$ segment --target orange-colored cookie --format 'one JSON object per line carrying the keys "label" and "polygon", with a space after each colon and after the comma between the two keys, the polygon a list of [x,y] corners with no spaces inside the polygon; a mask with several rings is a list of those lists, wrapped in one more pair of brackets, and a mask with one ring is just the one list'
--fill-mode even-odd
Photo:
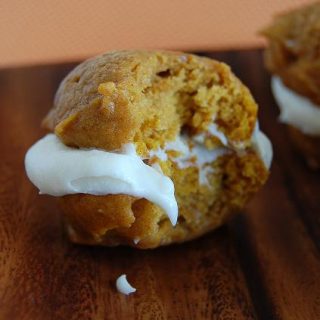
{"label": "orange-colored cookie", "polygon": [[[84,62],[74,69],[62,82],[55,97],[54,106],[43,122],[44,126],[55,133],[65,145],[75,148],[97,148],[109,151],[119,150],[124,144],[133,143],[139,156],[149,165],[157,164],[161,171],[173,181],[179,210],[178,224],[173,226],[164,212],[159,206],[145,199],[122,194],[110,195],[73,194],[60,197],[59,201],[64,212],[68,233],[73,242],[114,246],[121,244],[142,248],[151,248],[192,239],[220,226],[235,212],[243,207],[253,194],[261,188],[268,176],[268,165],[263,160],[263,151],[256,138],[260,133],[255,129],[257,117],[257,106],[248,89],[236,78],[227,65],[214,60],[185,53],[152,51],[121,51],[107,53]],[[167,144],[182,137],[192,152],[200,146],[209,152],[224,150],[218,158],[206,163],[204,168],[196,165],[199,155],[190,156],[189,165],[179,166],[179,157],[186,156],[173,148],[168,151]],[[159,150],[166,154],[165,158],[159,157]]]}
{"label": "orange-colored cookie", "polygon": [[[272,74],[279,76],[286,87],[296,93],[310,100],[313,104],[314,108],[320,108],[320,7],[320,3],[318,2],[276,16],[272,24],[261,32],[267,39],[269,43],[265,51],[265,62],[266,66]],[[291,139],[297,149],[305,158],[308,164],[311,168],[315,169],[320,167],[320,155],[319,150],[320,138],[318,133],[310,134],[312,133],[305,134],[297,125],[291,124],[288,131]],[[301,104],[302,114],[305,106]],[[319,132],[320,130],[320,116],[315,116],[319,118]]]}

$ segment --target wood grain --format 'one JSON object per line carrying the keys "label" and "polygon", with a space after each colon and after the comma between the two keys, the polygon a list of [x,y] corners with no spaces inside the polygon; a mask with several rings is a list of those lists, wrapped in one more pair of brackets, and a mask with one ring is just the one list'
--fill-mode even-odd
{"label": "wood grain", "polygon": [[[0,143],[1,149],[0,174],[0,319],[229,319],[320,319],[320,200],[320,175],[308,170],[287,139],[285,128],[276,122],[277,110],[269,89],[269,78],[263,68],[260,50],[237,52],[207,53],[207,55],[226,61],[252,90],[261,107],[261,124],[274,143],[275,157],[270,181],[251,203],[245,212],[237,217],[228,225],[208,235],[190,243],[147,251],[140,251],[128,248],[94,248],[69,244],[62,231],[60,213],[53,198],[39,195],[25,176],[23,162],[25,152],[30,145],[44,134],[38,124],[51,106],[54,93],[63,76],[72,68],[72,64],[0,70]],[[138,289],[136,293],[127,297],[118,293],[114,286],[115,280],[121,273],[126,273],[130,282]]]}

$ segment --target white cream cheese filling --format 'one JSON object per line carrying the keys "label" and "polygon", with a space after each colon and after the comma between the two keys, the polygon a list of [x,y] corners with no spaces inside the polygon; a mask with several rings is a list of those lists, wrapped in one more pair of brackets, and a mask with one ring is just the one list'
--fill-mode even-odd
{"label": "white cream cheese filling", "polygon": [[280,116],[279,118],[281,122],[289,124],[295,127],[301,131],[305,134],[318,136],[320,133],[320,107],[316,105],[310,100],[306,97],[300,95],[286,87],[278,76],[273,76],[271,82],[271,87],[276,101],[280,109]]}
{"label": "white cream cheese filling", "polygon": [[253,148],[257,153],[260,157],[267,169],[270,169],[271,163],[272,163],[273,153],[272,145],[270,141],[266,135],[259,129],[259,124],[257,120],[255,127],[252,137],[252,144]]}
{"label": "white cream cheese filling", "polygon": [[[177,164],[178,168],[183,169],[189,167],[197,167],[199,172],[199,185],[210,185],[206,175],[213,172],[213,168],[210,164],[218,158],[232,151],[228,146],[228,141],[226,136],[218,130],[217,125],[213,123],[209,125],[208,132],[212,135],[220,139],[220,140],[224,146],[209,150],[203,145],[205,140],[205,133],[198,134],[191,138],[191,146],[189,145],[187,136],[183,135],[179,136],[173,141],[166,144],[164,148],[160,148],[150,151],[149,156],[150,158],[155,157],[162,161],[166,161],[169,159]],[[252,142],[252,147],[257,153],[267,169],[270,168],[273,156],[272,144],[266,135],[260,130],[258,121],[257,120],[251,140]],[[181,153],[179,156],[173,157],[166,153],[171,150]]]}
{"label": "white cream cheese filling", "polygon": [[190,167],[197,167],[199,174],[199,185],[209,185],[209,182],[206,176],[213,171],[212,167],[209,165],[219,157],[227,153],[228,149],[224,147],[209,150],[204,146],[200,143],[192,142],[192,146],[189,146],[188,141],[188,137],[184,135],[180,135],[173,141],[167,143],[163,149],[159,148],[159,149],[150,151],[149,156],[150,158],[155,157],[162,161],[168,160],[168,156],[167,151],[175,151],[181,153],[177,156],[169,156],[170,160],[177,164],[179,169],[184,169]]}
{"label": "white cream cheese filling", "polygon": [[[95,149],[81,149],[71,148],[63,144],[55,134],[49,134],[31,146],[25,157],[25,166],[27,174],[32,183],[38,188],[41,194],[48,194],[54,196],[59,196],[82,193],[95,195],[124,194],[146,199],[158,205],[164,210],[173,225],[177,223],[178,207],[174,192],[174,185],[171,179],[164,175],[159,164],[155,162],[152,166],[146,165],[137,154],[133,144],[125,144],[120,152],[111,152]],[[209,185],[208,174],[213,173],[212,162],[231,151],[227,146],[228,142],[225,136],[219,132],[215,125],[210,132],[219,137],[224,146],[209,151],[199,140],[197,136],[191,139],[184,135],[180,135],[173,141],[166,144],[164,148],[150,151],[149,158],[156,157],[164,162],[169,159],[177,164],[178,168],[182,169],[190,167],[197,167],[199,171],[199,185]],[[252,138],[252,146],[269,170],[272,160],[272,147],[270,141],[260,130],[257,122]],[[175,151],[181,154],[174,156],[167,151]]]}
{"label": "white cream cheese filling", "polygon": [[32,183],[38,188],[41,194],[48,194],[54,196],[82,193],[95,195],[118,194],[125,194],[146,199],[160,206],[165,212],[173,225],[177,224],[178,208],[174,193],[174,185],[171,179],[158,171],[152,167],[145,164],[135,151],[134,145],[130,144],[125,145],[120,153],[107,152],[102,150],[92,149],[79,149],[71,148],[65,145],[53,134],[49,134],[34,144],[28,151],[25,158],[25,165],[27,174]]}
{"label": "white cream cheese filling", "polygon": [[228,146],[228,140],[224,133],[220,131],[219,131],[218,127],[214,121],[214,117],[212,120],[213,122],[208,126],[207,131],[206,133],[201,133],[194,136],[193,139],[196,142],[200,144],[202,144],[204,143],[207,136],[209,136],[207,137],[213,136],[219,139],[221,143],[225,146]]}
{"label": "white cream cheese filling", "polygon": [[123,294],[128,295],[132,293],[136,292],[136,288],[132,287],[130,283],[128,281],[125,274],[124,274],[120,276],[119,276],[116,281],[116,287],[118,291],[119,292]]}
{"label": "white cream cheese filling", "polygon": [[221,142],[224,146],[226,146],[228,145],[228,141],[226,136],[220,131],[219,131],[217,126],[214,122],[208,126],[208,132],[213,136],[217,137]]}

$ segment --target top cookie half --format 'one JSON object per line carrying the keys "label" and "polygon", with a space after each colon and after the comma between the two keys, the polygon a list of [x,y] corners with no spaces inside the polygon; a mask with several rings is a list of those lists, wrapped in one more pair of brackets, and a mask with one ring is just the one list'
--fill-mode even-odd
{"label": "top cookie half", "polygon": [[208,58],[182,53],[159,51],[118,51],[107,53],[81,63],[63,80],[57,92],[54,103],[54,107],[45,118],[43,125],[56,133],[65,144],[69,146],[99,148],[107,150],[117,150],[124,144],[131,142],[135,143],[138,153],[143,156],[150,150],[159,148],[183,131],[193,136],[205,133],[205,142],[207,147],[214,147],[222,142],[216,137],[208,135],[208,127],[214,122],[218,130],[226,136],[230,147],[244,149],[250,145],[257,115],[257,106],[248,89],[237,79],[226,64]]}

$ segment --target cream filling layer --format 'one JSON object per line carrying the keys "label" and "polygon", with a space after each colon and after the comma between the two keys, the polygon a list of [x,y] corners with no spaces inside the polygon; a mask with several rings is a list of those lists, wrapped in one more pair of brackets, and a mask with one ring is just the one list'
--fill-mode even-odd
{"label": "cream filling layer", "polygon": [[[48,194],[54,196],[60,196],[80,193],[96,195],[119,194],[125,194],[146,199],[158,205],[164,210],[173,225],[177,223],[178,207],[174,192],[174,185],[171,179],[163,174],[159,165],[147,166],[136,153],[134,144],[125,144],[120,152],[111,152],[95,149],[77,149],[66,146],[53,134],[49,134],[31,146],[25,157],[25,166],[27,174],[32,183],[38,188],[41,194]],[[149,158],[156,157],[165,162],[169,158],[181,169],[193,166],[199,168],[199,184],[204,185],[209,185],[207,175],[213,171],[211,164],[219,157],[231,151],[227,146],[227,141],[224,141],[225,146],[211,150],[206,149],[199,141],[190,141],[187,136],[183,135],[166,144],[165,148],[150,152]],[[268,138],[261,132],[257,122],[252,138],[252,146],[261,158],[268,170],[272,159],[272,147]],[[178,156],[167,155],[167,152],[173,150],[179,152]]]}
{"label": "cream filling layer", "polygon": [[[190,167],[194,167],[198,168],[198,179],[200,185],[209,185],[209,182],[206,176],[213,171],[213,170],[210,164],[214,161],[219,157],[229,152],[228,148],[223,147],[209,150],[198,141],[193,141],[184,135],[179,135],[175,140],[167,143],[163,149],[152,150],[149,154],[149,158],[157,157],[159,160],[164,161],[168,160],[168,157],[172,161],[177,165],[179,169],[184,169]],[[179,156],[172,156],[167,154],[168,151],[172,151],[179,152]]]}
{"label": "cream filling layer", "polygon": [[271,87],[276,101],[280,109],[280,116],[279,118],[281,122],[289,124],[295,127],[304,133],[309,135],[313,135],[317,136],[320,135],[320,107],[313,103],[307,98],[298,94],[286,87],[278,76],[273,76],[271,82]]}
{"label": "cream filling layer", "polygon": [[[151,158],[156,157],[162,161],[166,161],[169,159],[177,164],[178,168],[183,169],[189,167],[197,167],[199,174],[198,178],[200,185],[209,185],[207,175],[213,171],[213,170],[210,164],[221,156],[231,152],[231,148],[229,147],[227,138],[223,133],[218,130],[217,126],[214,123],[209,126],[208,131],[210,134],[220,139],[220,140],[224,146],[211,150],[209,150],[203,145],[205,140],[205,133],[199,134],[191,138],[191,139],[184,135],[179,136],[173,141],[166,144],[165,147],[150,151],[149,156]],[[257,120],[251,140],[252,142],[252,147],[259,156],[268,170],[270,168],[273,156],[272,144],[266,135],[260,130],[258,121]],[[179,152],[179,156],[174,157],[170,155],[168,156],[167,152],[172,150]]]}
{"label": "cream filling layer", "polygon": [[252,146],[255,151],[256,151],[260,158],[264,163],[267,169],[270,169],[272,161],[273,156],[273,152],[272,145],[270,141],[266,135],[259,129],[259,124],[257,120],[255,127],[252,137]]}
{"label": "cream filling layer", "polygon": [[174,193],[174,185],[171,179],[144,163],[141,158],[137,155],[133,144],[128,144],[124,146],[120,153],[107,152],[102,150],[92,149],[79,149],[71,148],[65,145],[53,134],[49,134],[34,144],[28,151],[25,158],[25,166],[27,174],[32,183],[38,188],[41,194],[48,194],[54,196],[82,193],[95,195],[118,194],[125,194],[146,199],[160,206],[165,212],[173,225],[177,224],[178,208]]}

